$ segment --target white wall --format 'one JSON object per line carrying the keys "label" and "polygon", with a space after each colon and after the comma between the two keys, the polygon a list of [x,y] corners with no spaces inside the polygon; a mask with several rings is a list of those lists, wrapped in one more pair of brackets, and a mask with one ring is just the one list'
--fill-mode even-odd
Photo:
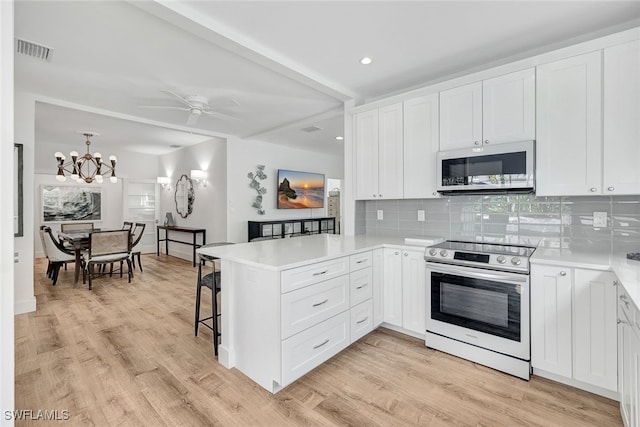
{"label": "white wall", "polygon": [[[161,156],[160,163],[159,176],[169,176],[171,180],[171,189],[160,190],[160,215],[162,223],[166,212],[171,212],[177,225],[187,227],[206,229],[206,239],[208,243],[227,240],[227,223],[226,203],[227,195],[226,179],[227,169],[227,141],[218,137],[212,139],[193,146],[187,147],[165,155]],[[208,183],[206,187],[194,183],[195,197],[193,207],[193,211],[187,218],[183,218],[177,213],[174,199],[175,189],[175,184],[182,174],[189,176],[192,169],[206,170],[208,174]],[[169,242],[170,255],[192,260],[192,246]],[[191,241],[192,234],[179,234],[172,232],[172,239]],[[161,231],[161,237],[164,237],[164,231]],[[160,248],[164,253],[164,244]]]}
{"label": "white wall", "polygon": [[[1,345],[0,356],[0,412],[14,409],[14,351],[15,347],[14,334],[14,274],[13,253],[14,249],[13,226],[13,206],[9,203],[4,203],[0,209],[0,341]],[[0,1],[0,166],[4,179],[0,183],[0,192],[5,200],[13,200],[13,180],[7,177],[13,177],[13,145],[14,141],[13,108],[13,1]],[[13,426],[14,422],[2,416],[0,420],[0,426]]]}
{"label": "white wall", "polygon": [[[280,210],[276,209],[277,187],[277,169],[285,169],[325,174],[325,178],[343,179],[344,175],[343,166],[343,157],[296,149],[264,142],[235,139],[230,139],[227,146],[228,168],[227,178],[228,210],[228,242],[247,242],[247,221],[257,221],[275,219],[320,217],[326,215],[326,208],[301,210],[289,209]],[[250,181],[246,174],[255,172],[257,164],[264,164],[267,179],[261,181],[261,185],[267,189],[267,193],[263,196],[263,207],[266,211],[265,215],[259,215],[256,209],[251,206],[257,194],[255,190],[249,187]]]}

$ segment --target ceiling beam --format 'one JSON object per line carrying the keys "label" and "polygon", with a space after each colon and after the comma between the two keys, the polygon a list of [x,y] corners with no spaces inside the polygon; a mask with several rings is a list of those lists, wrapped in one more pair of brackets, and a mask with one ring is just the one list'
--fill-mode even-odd
{"label": "ceiling beam", "polygon": [[338,83],[320,75],[280,53],[250,38],[221,22],[192,9],[188,4],[171,0],[138,1],[132,0],[130,4],[144,11],[162,19],[186,31],[255,63],[341,101],[345,101],[357,97],[354,92]]}
{"label": "ceiling beam", "polygon": [[339,107],[331,109],[322,113],[302,119],[287,123],[239,137],[242,139],[254,139],[284,130],[295,128],[301,128],[309,126],[321,121],[335,117],[342,116],[344,111],[344,106],[339,106]]}

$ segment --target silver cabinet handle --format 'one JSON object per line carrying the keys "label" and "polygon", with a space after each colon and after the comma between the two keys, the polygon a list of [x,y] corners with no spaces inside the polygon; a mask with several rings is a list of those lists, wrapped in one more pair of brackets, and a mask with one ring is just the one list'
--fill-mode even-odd
{"label": "silver cabinet handle", "polygon": [[313,276],[319,276],[327,273],[329,271],[327,270],[323,270],[325,271],[314,273],[313,272]]}
{"label": "silver cabinet handle", "polygon": [[356,322],[358,324],[360,324],[366,321],[367,319],[368,321],[368,316],[367,316],[361,320]]}
{"label": "silver cabinet handle", "polygon": [[485,144],[489,144],[489,140],[485,140],[484,142]]}
{"label": "silver cabinet handle", "polygon": [[620,283],[616,280],[614,280],[612,284],[614,285],[612,286],[618,286],[619,284]]}
{"label": "silver cabinet handle", "polygon": [[591,190],[589,191],[593,192],[597,192],[597,188],[593,187],[589,189]]}
{"label": "silver cabinet handle", "polygon": [[439,194],[437,192],[433,192],[432,194],[433,196],[437,196]]}
{"label": "silver cabinet handle", "polygon": [[358,261],[355,263],[360,264],[367,261],[367,259],[363,259]]}
{"label": "silver cabinet handle", "polygon": [[317,345],[313,346],[313,348],[314,350],[319,348],[327,344],[327,343],[331,340],[327,338],[325,341]]}
{"label": "silver cabinet handle", "polygon": [[563,277],[566,276],[567,273],[565,271],[562,271],[559,273],[561,277],[562,275]]}
{"label": "silver cabinet handle", "polygon": [[368,284],[369,283],[365,283],[355,288],[357,289],[358,290],[359,290],[367,286]]}
{"label": "silver cabinet handle", "polygon": [[478,141],[474,141],[474,145],[480,145],[480,142]]}
{"label": "silver cabinet handle", "polygon": [[609,191],[613,191],[616,189],[612,186],[611,186],[606,189]]}
{"label": "silver cabinet handle", "polygon": [[620,301],[621,300],[626,303],[628,302],[628,300],[626,296],[627,295],[620,295],[619,299],[620,297]]}
{"label": "silver cabinet handle", "polygon": [[311,306],[316,307],[317,307],[322,305],[328,302],[328,299],[326,299],[318,303],[316,303]]}
{"label": "silver cabinet handle", "polygon": [[617,319],[617,324],[627,324],[628,326],[628,323],[620,319]]}
{"label": "silver cabinet handle", "polygon": [[406,252],[404,252],[404,256],[407,257],[409,254]]}
{"label": "silver cabinet handle", "polygon": [[376,198],[376,194],[373,194],[373,197]]}
{"label": "silver cabinet handle", "polygon": [[383,197],[382,194],[379,194],[379,197],[382,198]]}

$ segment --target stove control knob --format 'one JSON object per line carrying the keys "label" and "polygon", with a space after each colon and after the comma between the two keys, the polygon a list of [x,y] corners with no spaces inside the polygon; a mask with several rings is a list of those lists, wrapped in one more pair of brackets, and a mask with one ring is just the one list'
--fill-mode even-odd
{"label": "stove control knob", "polygon": [[498,256],[497,258],[497,262],[500,264],[505,264],[506,260],[507,259],[503,256]]}
{"label": "stove control knob", "polygon": [[440,251],[440,256],[445,257],[448,255],[448,251],[443,249],[443,250]]}
{"label": "stove control knob", "polygon": [[521,259],[518,257],[514,257],[511,259],[511,263],[516,266],[521,264]]}
{"label": "stove control knob", "polygon": [[433,248],[429,250],[429,254],[432,256],[436,256],[437,252],[438,251],[434,248]]}

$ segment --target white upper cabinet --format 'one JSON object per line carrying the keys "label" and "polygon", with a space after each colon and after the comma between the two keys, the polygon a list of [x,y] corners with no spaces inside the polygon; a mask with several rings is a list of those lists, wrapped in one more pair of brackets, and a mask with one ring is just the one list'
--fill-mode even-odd
{"label": "white upper cabinet", "polygon": [[436,191],[437,178],[436,167],[436,154],[439,148],[439,127],[438,94],[430,95],[409,100],[403,103],[404,133],[404,198],[431,198],[440,196]]}
{"label": "white upper cabinet", "polygon": [[535,70],[532,68],[440,92],[440,150],[446,150],[535,139]]}
{"label": "white upper cabinet", "polygon": [[354,126],[355,127],[356,199],[398,199],[403,197],[403,135],[402,102],[385,107],[356,114]]}
{"label": "white upper cabinet", "polygon": [[535,68],[525,70],[483,81],[483,131],[483,144],[495,144],[535,139]]}
{"label": "white upper cabinet", "polygon": [[631,42],[604,49],[604,155],[603,194],[640,194],[640,41],[636,40]]}
{"label": "white upper cabinet", "polygon": [[537,68],[537,141],[536,194],[543,196],[600,194],[602,178],[602,71],[601,50],[542,65]]}
{"label": "white upper cabinet", "polygon": [[356,198],[361,199],[368,199],[376,197],[378,193],[378,109],[364,112],[355,115],[355,139],[356,165],[355,169],[356,177]]}
{"label": "white upper cabinet", "polygon": [[440,150],[449,150],[463,148],[482,144],[482,82],[474,83],[440,92]]}

